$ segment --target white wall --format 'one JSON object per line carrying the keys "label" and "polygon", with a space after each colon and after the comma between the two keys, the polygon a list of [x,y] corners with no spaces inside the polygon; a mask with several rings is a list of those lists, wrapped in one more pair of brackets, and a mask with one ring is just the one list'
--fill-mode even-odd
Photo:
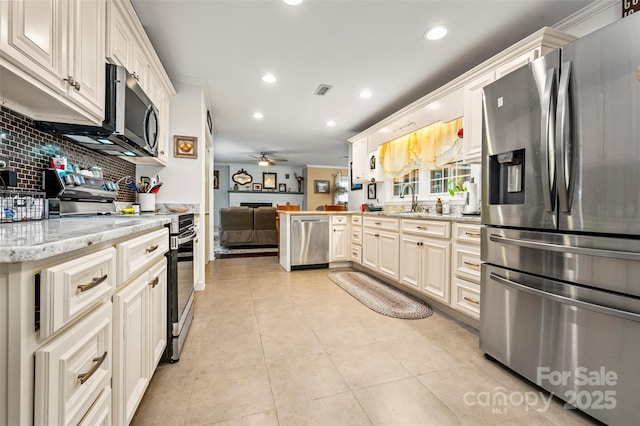
{"label": "white wall", "polygon": [[[202,87],[197,85],[174,82],[176,93],[171,99],[170,106],[170,153],[167,167],[138,165],[136,169],[136,177],[138,181],[141,176],[153,176],[158,173],[164,183],[156,198],[156,203],[199,204],[199,236],[201,240],[197,246],[198,268],[195,279],[197,289],[204,289],[205,246],[204,242],[205,230],[205,158],[206,140],[205,136],[206,122],[206,112],[204,91]],[[173,135],[188,136],[196,136],[198,142],[196,159],[174,158],[173,153]]]}

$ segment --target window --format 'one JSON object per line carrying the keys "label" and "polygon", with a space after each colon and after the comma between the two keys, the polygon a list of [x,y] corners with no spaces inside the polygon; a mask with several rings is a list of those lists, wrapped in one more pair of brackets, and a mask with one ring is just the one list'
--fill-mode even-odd
{"label": "window", "polygon": [[413,169],[412,171],[399,178],[393,178],[392,195],[394,197],[399,197],[402,189],[403,185],[409,183],[413,184],[416,194],[420,193],[419,191],[420,173],[419,169]]}
{"label": "window", "polygon": [[456,183],[462,186],[466,182],[470,181],[471,177],[471,166],[457,163],[448,165],[440,169],[431,170],[429,176],[430,178],[429,193],[433,195],[447,194],[449,189],[454,187]]}

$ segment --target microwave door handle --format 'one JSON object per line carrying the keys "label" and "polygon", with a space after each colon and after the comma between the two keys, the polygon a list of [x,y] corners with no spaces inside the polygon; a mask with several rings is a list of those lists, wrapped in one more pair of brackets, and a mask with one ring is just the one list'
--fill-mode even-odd
{"label": "microwave door handle", "polygon": [[541,141],[540,151],[542,155],[541,167],[542,185],[542,192],[545,211],[553,213],[555,209],[555,193],[554,189],[555,179],[555,154],[554,139],[555,119],[552,109],[555,104],[555,84],[556,68],[550,68],[547,73],[542,100]]}
{"label": "microwave door handle", "polygon": [[144,141],[150,150],[152,146],[149,140],[148,125],[149,127],[149,119],[152,111],[152,107],[150,106],[146,109],[143,126],[144,140]]}
{"label": "microwave door handle", "polygon": [[558,199],[560,210],[564,213],[569,213],[571,209],[569,188],[571,176],[572,142],[569,96],[569,87],[571,71],[571,62],[566,62],[562,64],[558,97],[558,104],[556,121],[557,125],[556,130],[556,139],[558,155],[556,157],[557,183]]}

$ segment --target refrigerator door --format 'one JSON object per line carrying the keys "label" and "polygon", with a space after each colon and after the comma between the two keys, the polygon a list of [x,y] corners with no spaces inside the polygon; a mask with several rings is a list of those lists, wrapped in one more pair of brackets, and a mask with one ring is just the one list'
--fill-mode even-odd
{"label": "refrigerator door", "polygon": [[483,202],[482,219],[484,224],[500,226],[552,229],[557,227],[557,212],[555,188],[554,132],[555,126],[555,102],[559,73],[559,52],[555,51],[505,76],[484,88],[483,153],[482,160],[483,182],[482,198]]}
{"label": "refrigerator door", "polygon": [[557,146],[558,194],[560,207],[559,226],[560,230],[629,235],[640,235],[640,223],[638,216],[640,201],[638,186],[640,179],[640,41],[640,16],[632,15],[562,48],[562,66],[558,97],[556,142]]}

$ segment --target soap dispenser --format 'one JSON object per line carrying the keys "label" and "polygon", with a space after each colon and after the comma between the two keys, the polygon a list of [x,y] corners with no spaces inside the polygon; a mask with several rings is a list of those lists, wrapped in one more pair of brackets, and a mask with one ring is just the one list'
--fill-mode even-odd
{"label": "soap dispenser", "polygon": [[436,204],[436,213],[438,214],[442,214],[443,212],[443,210],[441,198],[438,198]]}

